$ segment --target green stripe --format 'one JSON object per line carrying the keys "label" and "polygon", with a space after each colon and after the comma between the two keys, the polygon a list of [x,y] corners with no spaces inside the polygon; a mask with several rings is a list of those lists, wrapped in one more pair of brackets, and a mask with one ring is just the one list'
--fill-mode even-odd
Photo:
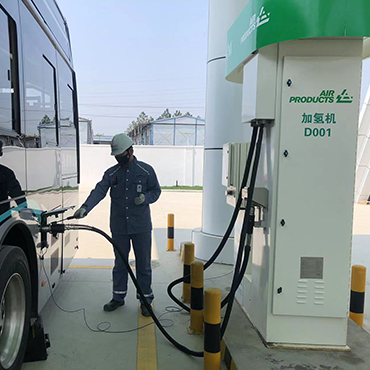
{"label": "green stripe", "polygon": [[227,64],[226,73],[230,81],[234,78],[230,75],[248,56],[262,47],[285,41],[309,38],[330,37],[370,37],[370,1],[365,0],[251,0],[230,29],[227,36],[228,47],[227,52]]}

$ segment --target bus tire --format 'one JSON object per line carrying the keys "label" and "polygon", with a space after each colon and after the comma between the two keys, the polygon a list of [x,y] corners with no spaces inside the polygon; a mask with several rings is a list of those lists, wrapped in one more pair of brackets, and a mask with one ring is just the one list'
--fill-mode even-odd
{"label": "bus tire", "polygon": [[0,370],[17,370],[21,369],[22,364],[27,344],[30,324],[31,304],[31,285],[28,261],[22,249],[18,247],[10,246],[2,246],[0,253]]}

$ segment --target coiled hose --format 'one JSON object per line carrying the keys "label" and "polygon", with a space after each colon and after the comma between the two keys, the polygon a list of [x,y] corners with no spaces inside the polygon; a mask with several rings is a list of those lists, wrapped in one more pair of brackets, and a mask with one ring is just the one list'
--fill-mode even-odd
{"label": "coiled hose", "polygon": [[[246,186],[256,144],[257,133],[258,131],[258,139],[255,157],[250,184],[248,191],[248,198],[243,223],[237,259],[231,289],[227,297],[223,300],[223,305],[228,304],[223,322],[221,328],[221,335],[223,336],[229,320],[236,291],[241,282],[247,267],[251,248],[251,237],[253,229],[253,222],[254,214],[252,204],[253,195],[262,143],[263,131],[263,127],[258,128],[254,128],[241,188],[233,215],[227,230],[219,246],[210,259],[205,265],[204,269],[208,268],[215,260],[221,252],[225,245],[229,237],[234,226],[241,207],[242,199],[242,189]],[[114,240],[110,236],[100,229],[88,225],[72,224],[52,224],[48,230],[55,233],[62,232],[66,230],[85,230],[95,232],[106,238],[112,245],[122,259],[129,274],[144,304],[151,316],[157,327],[170,343],[183,352],[194,357],[204,357],[204,352],[191,350],[180,343],[170,336],[158,319],[152,309],[139,285],[126,257],[120,250]],[[169,285],[167,289],[170,296],[175,302],[188,311],[191,310],[172,294],[171,289],[177,284],[183,281],[184,277],[176,280]],[[246,238],[248,243],[245,244]]]}
{"label": "coiled hose", "polygon": [[[211,257],[204,266],[204,270],[211,266],[216,259],[222,251],[226,244],[235,225],[239,212],[241,208],[242,200],[242,189],[246,186],[254,153],[258,131],[258,127],[254,127],[253,129],[250,147],[249,148],[247,160],[245,169],[235,208],[231,219],[227,229],[218,247],[215,251]],[[179,284],[185,280],[185,275],[175,280],[169,284],[167,288],[167,292],[170,298],[178,305],[188,312],[190,312],[190,308],[182,302],[173,294],[172,290],[175,286]],[[222,308],[228,302],[229,293],[222,302]]]}

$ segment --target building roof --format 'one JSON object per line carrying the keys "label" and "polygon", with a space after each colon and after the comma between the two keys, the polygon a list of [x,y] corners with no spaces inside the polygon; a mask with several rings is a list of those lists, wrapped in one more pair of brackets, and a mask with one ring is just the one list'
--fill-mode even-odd
{"label": "building roof", "polygon": [[106,136],[94,135],[93,138],[94,141],[110,141],[108,142],[112,141],[113,137],[114,136]]}
{"label": "building roof", "polygon": [[90,122],[93,120],[79,116],[79,118],[78,118],[80,122],[83,121]]}
{"label": "building roof", "polygon": [[148,122],[148,124],[155,124],[172,121],[174,120],[178,121],[177,120],[189,119],[193,119],[196,121],[200,121],[204,123],[205,121],[205,119],[197,117],[191,116],[176,116],[174,117],[157,120],[153,120],[155,121]]}

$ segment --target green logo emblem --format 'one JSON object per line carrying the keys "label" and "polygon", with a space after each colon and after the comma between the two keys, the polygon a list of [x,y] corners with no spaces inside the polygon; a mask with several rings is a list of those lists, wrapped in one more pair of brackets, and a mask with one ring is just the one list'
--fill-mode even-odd
{"label": "green logo emblem", "polygon": [[240,43],[243,44],[250,36],[252,34],[261,26],[269,22],[270,20],[271,13],[267,13],[264,6],[262,6],[258,15],[257,17],[257,13],[252,15],[249,22],[249,27],[245,33],[241,36]]}
{"label": "green logo emblem", "polygon": [[266,13],[265,8],[263,5],[260,11],[259,15],[257,19],[257,28],[262,25],[268,22],[269,22],[270,18],[270,13]]}
{"label": "green logo emblem", "polygon": [[342,93],[343,94],[338,95],[336,99],[337,99],[336,103],[352,103],[353,101],[353,96],[350,97],[347,91],[347,89],[344,89]]}

